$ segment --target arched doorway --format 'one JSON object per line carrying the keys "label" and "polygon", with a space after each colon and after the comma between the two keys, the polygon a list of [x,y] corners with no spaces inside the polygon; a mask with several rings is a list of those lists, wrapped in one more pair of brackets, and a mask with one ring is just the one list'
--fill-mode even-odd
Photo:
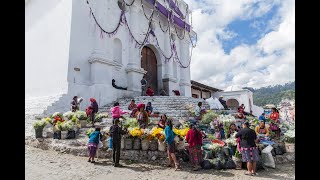
{"label": "arched doorway", "polygon": [[141,68],[148,72],[146,74],[147,86],[151,86],[154,89],[155,95],[158,95],[158,78],[157,76],[158,72],[157,67],[157,61],[156,56],[152,49],[146,46],[144,46],[141,52],[142,57],[141,58]]}
{"label": "arched doorway", "polygon": [[237,109],[239,106],[239,102],[235,99],[228,99],[226,103],[228,108],[230,108],[232,110],[237,110]]}

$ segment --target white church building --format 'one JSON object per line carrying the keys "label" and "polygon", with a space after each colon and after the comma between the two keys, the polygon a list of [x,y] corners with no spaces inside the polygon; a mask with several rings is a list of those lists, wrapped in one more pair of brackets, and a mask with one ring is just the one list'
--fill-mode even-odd
{"label": "white church building", "polygon": [[170,0],[86,0],[72,0],[72,6],[69,49],[67,71],[58,73],[66,73],[67,91],[60,99],[47,109],[47,113],[51,113],[55,111],[65,111],[69,110],[69,106],[67,106],[75,95],[85,98],[81,106],[87,106],[89,103],[88,99],[93,96],[97,101],[99,105],[105,105],[119,98],[140,96],[141,92],[141,80],[144,75],[146,76],[147,86],[151,86],[155,91],[156,96],[162,88],[170,95],[173,95],[173,90],[178,90],[182,96],[191,97],[190,64],[191,56],[191,51],[195,46],[196,34],[192,29],[192,25],[189,20],[191,12],[185,2],[181,0],[176,1]]}
{"label": "white church building", "polygon": [[225,100],[227,104],[228,108],[232,109],[233,110],[237,110],[238,107],[242,104],[244,104],[246,113],[247,111],[249,114],[251,110],[252,112],[252,114],[256,116],[260,116],[264,111],[263,108],[260,107],[253,104],[253,92],[249,91],[251,90],[241,88],[240,86],[229,86],[223,91],[219,91],[214,93],[213,96],[219,98],[221,95],[223,98],[223,100]]}

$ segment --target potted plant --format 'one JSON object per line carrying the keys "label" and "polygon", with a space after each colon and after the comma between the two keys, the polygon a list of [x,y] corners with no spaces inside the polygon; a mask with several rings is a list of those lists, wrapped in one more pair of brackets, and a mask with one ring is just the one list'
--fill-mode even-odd
{"label": "potted plant", "polygon": [[141,146],[142,150],[146,151],[147,150],[148,150],[150,145],[150,141],[154,139],[154,137],[150,134],[150,130],[149,129],[145,129],[143,132],[143,135],[141,137]]}
{"label": "potted plant", "polygon": [[47,121],[43,120],[38,120],[31,125],[34,127],[35,131],[35,137],[38,138],[42,138],[43,127],[44,129],[45,125],[46,127]]}
{"label": "potted plant", "polygon": [[62,122],[60,128],[59,128],[61,131],[61,139],[66,139],[68,134],[69,127],[69,123],[68,125],[67,121],[63,121],[65,122]]}
{"label": "potted plant", "polygon": [[141,146],[141,141],[140,137],[142,136],[143,132],[143,130],[137,127],[132,129],[130,127],[129,133],[133,138],[133,149],[136,150],[140,150]]}
{"label": "potted plant", "polygon": [[80,124],[80,128],[83,128],[87,126],[87,120],[88,118],[86,112],[82,111],[77,111],[74,113],[74,117],[75,117],[79,120]]}

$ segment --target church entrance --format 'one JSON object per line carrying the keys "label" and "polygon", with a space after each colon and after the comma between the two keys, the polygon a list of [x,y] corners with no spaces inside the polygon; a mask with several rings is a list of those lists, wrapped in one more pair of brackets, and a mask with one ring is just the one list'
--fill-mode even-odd
{"label": "church entrance", "polygon": [[157,73],[158,75],[157,68],[157,61],[156,56],[152,49],[146,46],[144,47],[143,48],[141,54],[142,55],[141,60],[141,68],[143,68],[146,72],[147,70],[146,77],[147,83],[147,87],[150,86],[154,89],[155,95],[158,95],[158,78]]}

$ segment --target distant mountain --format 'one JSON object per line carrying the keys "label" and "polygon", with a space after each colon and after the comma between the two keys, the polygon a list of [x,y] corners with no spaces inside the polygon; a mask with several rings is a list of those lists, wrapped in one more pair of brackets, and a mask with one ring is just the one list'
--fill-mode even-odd
{"label": "distant mountain", "polygon": [[290,82],[283,85],[279,85],[263,87],[258,89],[254,89],[250,87],[246,87],[242,89],[247,89],[253,92],[253,100],[255,105],[260,106],[264,106],[267,104],[272,104],[277,105],[282,101],[280,100],[287,99],[291,100],[295,99],[295,82]]}

